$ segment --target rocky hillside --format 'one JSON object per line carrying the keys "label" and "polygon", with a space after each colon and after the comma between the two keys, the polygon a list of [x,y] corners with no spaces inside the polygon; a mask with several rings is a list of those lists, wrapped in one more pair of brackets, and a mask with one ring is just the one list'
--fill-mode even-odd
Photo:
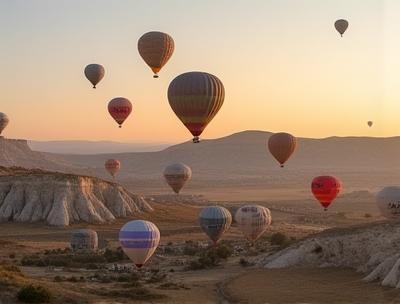
{"label": "rocky hillside", "polygon": [[366,274],[364,280],[368,282],[379,281],[384,286],[395,287],[400,288],[400,222],[385,222],[347,228],[328,230],[307,239],[273,255],[265,258],[260,263],[267,268],[283,268],[293,266],[332,267],[350,267]]}
{"label": "rocky hillside", "polygon": [[10,168],[0,167],[0,221],[8,221],[31,222],[43,221],[50,225],[65,226],[75,222],[104,223],[112,221],[116,218],[128,216],[143,212],[152,210],[149,204],[141,197],[133,194],[126,190],[118,184],[91,177],[85,176],[44,171],[38,169],[30,170],[19,168]]}

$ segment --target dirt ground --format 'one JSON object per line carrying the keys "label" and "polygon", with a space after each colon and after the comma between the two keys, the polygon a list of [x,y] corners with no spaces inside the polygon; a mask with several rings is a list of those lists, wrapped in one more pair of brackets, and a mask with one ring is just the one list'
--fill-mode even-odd
{"label": "dirt ground", "polygon": [[[238,261],[243,257],[256,261],[260,252],[253,253],[249,255],[236,254],[220,265],[210,269],[200,270],[188,270],[176,265],[179,260],[187,257],[156,254],[145,267],[164,269],[174,268],[174,272],[168,273],[168,282],[183,288],[161,288],[153,283],[146,286],[154,292],[168,297],[151,301],[152,303],[317,303],[400,303],[400,294],[397,290],[383,288],[376,284],[369,284],[361,282],[362,275],[350,269],[291,269],[267,270],[256,267],[242,267]],[[172,196],[158,197],[152,201],[155,211],[148,214],[141,214],[139,218],[151,220],[161,229],[161,247],[172,242],[172,247],[179,246],[189,240],[207,244],[207,238],[198,226],[197,217],[202,207],[211,203],[219,203],[233,211],[242,204],[256,203],[269,207],[272,213],[273,225],[257,243],[263,244],[272,233],[279,232],[297,240],[331,227],[343,227],[382,220],[378,213],[373,201],[373,196],[367,192],[352,193],[339,198],[328,212],[324,212],[316,202],[310,199],[295,199],[290,194],[286,200],[261,200],[265,193],[261,191],[254,201],[222,200],[209,202],[196,199],[192,202],[183,196],[178,198]],[[0,259],[7,260],[11,254],[17,259],[24,255],[38,252],[48,249],[64,248],[69,246],[71,232],[78,228],[91,228],[97,230],[100,240],[113,247],[118,246],[117,238],[120,227],[132,218],[125,218],[106,225],[91,225],[79,224],[67,228],[51,227],[40,224],[0,223]],[[104,304],[119,303],[151,303],[147,301],[140,302],[118,297],[103,297],[89,291],[99,289],[112,290],[116,284],[54,282],[55,275],[74,276],[87,276],[91,272],[86,270],[51,270],[41,267],[21,267],[27,277],[48,286],[59,293],[63,293],[77,303],[100,303]],[[246,247],[246,242],[234,223],[223,239],[234,242],[235,246]]]}

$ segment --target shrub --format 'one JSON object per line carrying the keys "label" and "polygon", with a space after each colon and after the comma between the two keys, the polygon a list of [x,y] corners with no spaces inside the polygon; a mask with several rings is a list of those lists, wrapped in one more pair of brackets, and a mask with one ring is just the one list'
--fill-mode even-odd
{"label": "shrub", "polygon": [[200,256],[197,260],[193,261],[191,261],[188,268],[191,270],[196,270],[214,267],[220,264],[221,260],[224,260],[231,256],[233,252],[232,248],[226,245],[222,244],[214,247],[212,247],[202,252],[201,252]]}
{"label": "shrub", "polygon": [[282,246],[286,245],[289,241],[288,237],[285,234],[278,232],[271,234],[270,241],[272,245],[275,245]]}
{"label": "shrub", "polygon": [[242,267],[247,267],[251,265],[251,263],[247,260],[244,258],[240,258],[239,263]]}
{"label": "shrub", "polygon": [[370,218],[373,216],[369,213],[365,213],[364,217],[366,218]]}
{"label": "shrub", "polygon": [[20,289],[17,295],[18,300],[19,300],[26,303],[46,303],[50,301],[51,299],[51,294],[49,290],[44,287],[40,286],[37,286],[29,285]]}

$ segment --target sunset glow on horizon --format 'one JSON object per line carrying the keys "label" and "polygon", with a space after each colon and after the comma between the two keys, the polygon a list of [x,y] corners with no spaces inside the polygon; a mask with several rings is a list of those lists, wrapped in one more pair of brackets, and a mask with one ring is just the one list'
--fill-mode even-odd
{"label": "sunset glow on horizon", "polygon": [[[170,108],[167,98],[167,86],[179,74],[190,71],[204,71],[215,75],[223,82],[226,94],[224,103],[220,111],[202,135],[203,138],[215,138],[246,130],[285,131],[300,137],[355,136],[396,136],[400,134],[398,114],[400,110],[400,79],[398,72],[400,45],[393,39],[400,34],[400,3],[394,0],[349,0],[327,1],[314,0],[228,1],[203,1],[190,4],[186,1],[82,1],[52,0],[28,1],[0,1],[0,34],[2,38],[1,109],[10,119],[10,124],[3,134],[7,137],[40,140],[109,140],[127,142],[171,143],[188,140],[192,137]],[[153,29],[171,34],[175,42],[175,52],[161,72],[159,79],[153,79],[151,71],[137,52],[137,40],[142,34]],[[127,98],[133,103],[133,111],[120,130],[108,114],[107,105],[110,100],[119,96]],[[107,72],[95,91],[82,73],[84,67],[91,63],[103,64]],[[350,25],[343,38],[334,30],[333,23],[338,18],[348,18]],[[373,128],[368,128],[367,120],[375,121]]]}

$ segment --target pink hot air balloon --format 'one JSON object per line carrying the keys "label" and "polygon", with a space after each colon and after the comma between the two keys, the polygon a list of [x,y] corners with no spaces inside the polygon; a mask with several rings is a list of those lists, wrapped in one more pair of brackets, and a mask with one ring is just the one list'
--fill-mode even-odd
{"label": "pink hot air balloon", "polygon": [[114,179],[115,176],[119,171],[121,167],[121,162],[115,159],[108,159],[105,163],[105,168],[110,174]]}
{"label": "pink hot air balloon", "polygon": [[108,105],[108,110],[110,114],[113,118],[118,124],[120,128],[132,111],[132,106],[131,102],[127,99],[122,97],[118,97],[111,100]]}

